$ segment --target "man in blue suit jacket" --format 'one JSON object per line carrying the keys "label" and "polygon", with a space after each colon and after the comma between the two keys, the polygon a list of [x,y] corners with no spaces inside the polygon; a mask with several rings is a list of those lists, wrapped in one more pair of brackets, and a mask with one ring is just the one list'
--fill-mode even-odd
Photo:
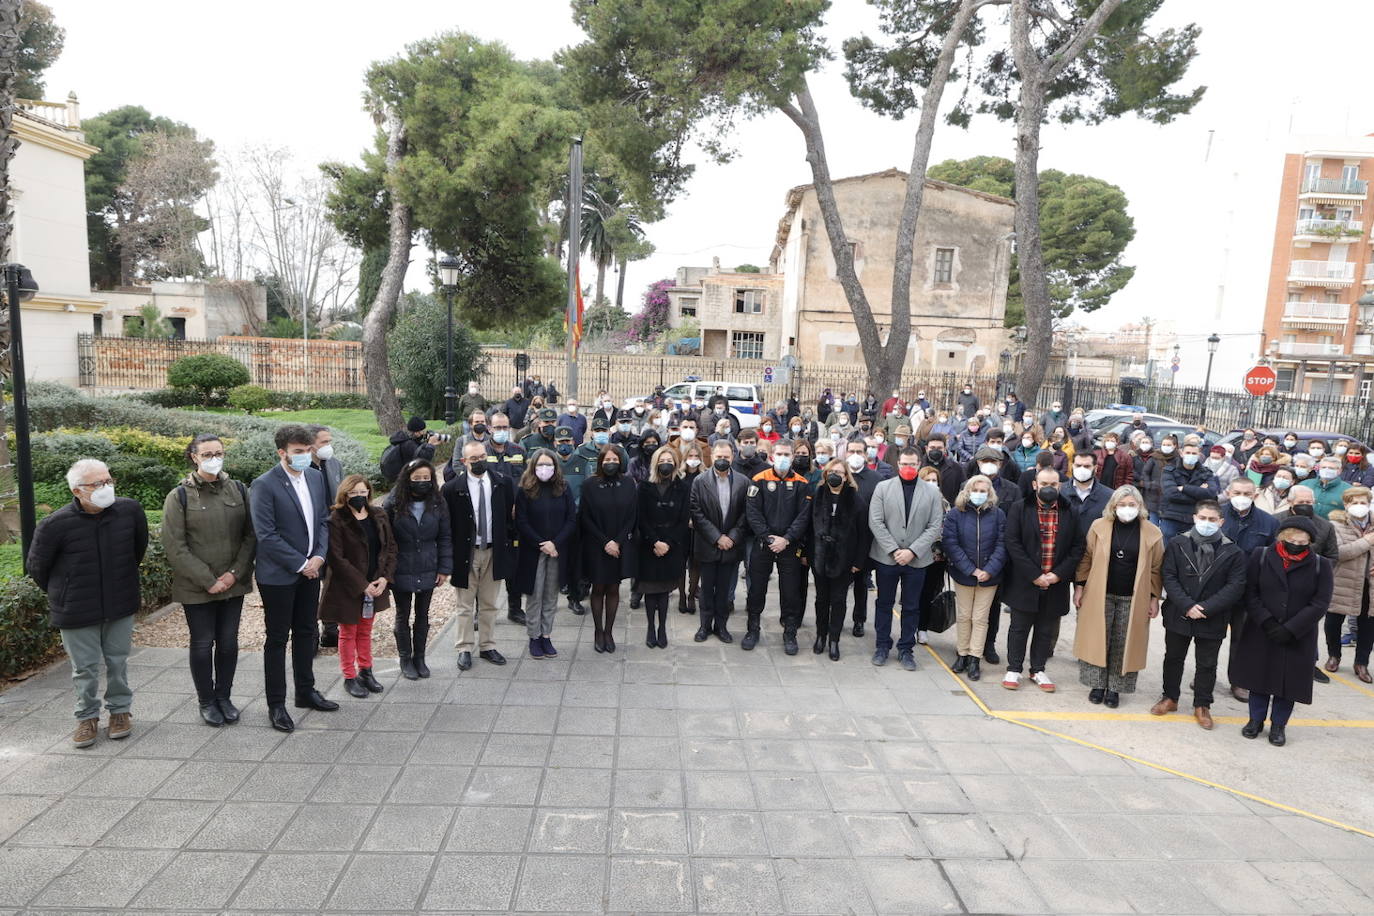
{"label": "man in blue suit jacket", "polygon": [[281,463],[255,480],[250,491],[251,516],[259,544],[256,572],[258,588],[263,602],[265,629],[264,662],[266,697],[272,727],[289,733],[295,726],[286,710],[285,655],[287,640],[291,640],[296,707],[335,711],[339,705],[327,699],[315,688],[313,662],[316,649],[318,600],[329,538],[329,501],[323,475],[312,467],[314,435],[305,425],[280,426],[274,437]]}

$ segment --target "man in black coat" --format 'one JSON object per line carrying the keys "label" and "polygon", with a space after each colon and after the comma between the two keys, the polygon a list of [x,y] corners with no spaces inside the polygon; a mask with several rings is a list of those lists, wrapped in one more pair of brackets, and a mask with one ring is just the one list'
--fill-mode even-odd
{"label": "man in black coat", "polygon": [[516,429],[523,428],[526,424],[526,418],[530,405],[530,401],[521,387],[517,386],[512,388],[512,395],[503,406],[502,411],[509,419],[511,425]]}
{"label": "man in black coat", "polygon": [[[852,440],[847,443],[844,457],[858,488],[862,514],[861,518],[867,519],[867,513],[874,491],[879,483],[896,475],[892,465],[885,462],[877,462],[871,467],[867,464],[866,443]],[[860,570],[854,574],[853,589],[852,636],[859,637],[864,636],[868,613],[868,595],[872,587],[873,565],[866,552],[860,555]]]}
{"label": "man in black coat", "polygon": [[1163,667],[1163,695],[1150,711],[1159,717],[1178,710],[1184,668],[1190,644],[1195,642],[1195,675],[1193,683],[1193,714],[1200,727],[1210,731],[1213,727],[1211,712],[1219,651],[1227,632],[1228,621],[1236,608],[1244,607],[1246,554],[1220,531],[1222,509],[1215,501],[1200,501],[1194,512],[1194,526],[1166,544],[1162,573],[1166,596],[1162,610],[1166,652]]}
{"label": "man in black coat", "polygon": [[1167,541],[1186,530],[1190,525],[1194,508],[1198,502],[1205,500],[1217,500],[1220,495],[1215,476],[1205,465],[1201,459],[1201,448],[1197,445],[1182,445],[1179,450],[1179,458],[1165,467],[1162,477],[1162,504],[1160,508],[1160,527]]}
{"label": "man in black coat", "polygon": [[1003,578],[1003,598],[1013,613],[1007,644],[1008,670],[1003,682],[1005,689],[1018,689],[1029,643],[1031,680],[1045,692],[1053,692],[1056,686],[1043,669],[1059,635],[1061,617],[1069,611],[1069,588],[1084,550],[1084,534],[1079,530],[1077,515],[1059,489],[1059,473],[1052,468],[1041,468],[1035,478],[1035,492],[1009,506],[1005,537],[1011,569]]}
{"label": "man in black coat", "polygon": [[964,472],[958,461],[949,454],[945,435],[940,433],[932,433],[926,441],[923,467],[934,467],[940,475],[939,488],[946,502],[952,506],[965,480]]}
{"label": "man in black coat", "polygon": [[61,640],[71,662],[76,693],[74,747],[89,747],[97,740],[100,709],[99,685],[102,662],[106,673],[104,701],[109,714],[108,738],[125,739],[132,731],[132,694],[127,675],[127,660],[131,650],[134,615],[140,603],[139,567],[148,546],[149,532],[143,509],[136,500],[116,497],[113,480],[105,463],[84,458],[68,469],[67,482],[74,499],[48,516],[36,529],[27,559],[27,572],[48,595],[50,623],[60,631]]}
{"label": "man in black coat", "polygon": [[1062,489],[1070,504],[1074,507],[1079,519],[1079,529],[1084,537],[1092,523],[1101,518],[1114,490],[1095,477],[1096,455],[1091,452],[1074,454],[1071,481],[1065,483]]}
{"label": "man in black coat", "polygon": [[457,667],[465,671],[471,667],[474,642],[473,623],[476,616],[480,658],[497,665],[504,665],[506,660],[495,646],[494,632],[502,581],[514,575],[516,559],[513,541],[514,486],[508,476],[490,472],[485,445],[479,442],[468,442],[462,447],[461,462],[465,471],[446,483],[442,491],[452,526],[453,569],[451,583],[457,591]]}

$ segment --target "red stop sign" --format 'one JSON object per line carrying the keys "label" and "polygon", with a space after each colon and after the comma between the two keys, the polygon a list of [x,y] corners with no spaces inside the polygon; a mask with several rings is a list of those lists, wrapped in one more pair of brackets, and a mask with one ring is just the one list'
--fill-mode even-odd
{"label": "red stop sign", "polygon": [[1249,393],[1255,396],[1263,396],[1274,390],[1277,378],[1274,370],[1268,366],[1258,365],[1248,370],[1245,375],[1243,388]]}

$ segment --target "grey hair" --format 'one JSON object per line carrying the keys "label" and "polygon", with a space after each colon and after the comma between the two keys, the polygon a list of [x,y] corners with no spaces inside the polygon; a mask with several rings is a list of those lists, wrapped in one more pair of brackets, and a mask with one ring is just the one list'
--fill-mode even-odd
{"label": "grey hair", "polygon": [[968,497],[971,492],[971,488],[974,483],[981,482],[988,485],[988,498],[984,505],[987,509],[997,507],[998,499],[995,487],[989,476],[979,474],[967,479],[955,499],[954,507],[959,510],[965,509],[968,504]]}
{"label": "grey hair", "polygon": [[1133,485],[1126,484],[1116,489],[1110,498],[1103,512],[1103,518],[1115,521],[1115,511],[1121,500],[1128,497],[1134,498],[1143,512],[1146,505],[1141,491]]}
{"label": "grey hair", "polygon": [[108,473],[108,467],[105,462],[98,459],[86,458],[75,462],[67,472],[66,479],[70,489],[74,491],[82,483],[82,479],[89,473],[96,470],[102,470]]}

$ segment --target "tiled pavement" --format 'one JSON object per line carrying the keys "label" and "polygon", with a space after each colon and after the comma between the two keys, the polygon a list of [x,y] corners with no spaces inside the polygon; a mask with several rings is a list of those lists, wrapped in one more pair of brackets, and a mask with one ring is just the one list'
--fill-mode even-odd
{"label": "tiled pavement", "polygon": [[871,639],[845,637],[840,664],[810,654],[808,630],[797,658],[783,655],[774,623],[757,652],[689,639],[696,622],[673,613],[670,649],[644,648],[641,615],[622,606],[621,651],[606,657],[591,651],[589,620],[559,614],[556,661],[524,658],[523,629],[501,621],[498,636],[512,664],[457,673],[449,636],[441,635],[430,681],[400,681],[394,660],[377,660],[384,695],[361,701],[344,695],[331,657],[316,663],[320,683],[344,707],[337,713],[301,713],[295,735],[278,735],[265,722],[260,655],[243,656],[235,690],[245,721],[219,731],[199,724],[182,650],[142,649],[133,658],[136,736],[80,751],[69,748],[70,696],[65,665],[0,696],[0,912],[444,913],[448,912],[955,913],[1374,913],[1374,841],[981,715],[948,675],[923,654],[917,673],[870,666]]}

